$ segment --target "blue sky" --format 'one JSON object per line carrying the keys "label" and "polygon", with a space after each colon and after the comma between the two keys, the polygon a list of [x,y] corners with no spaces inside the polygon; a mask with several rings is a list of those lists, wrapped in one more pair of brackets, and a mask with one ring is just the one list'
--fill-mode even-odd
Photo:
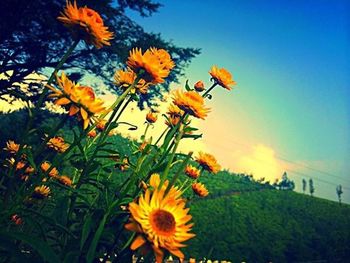
{"label": "blue sky", "polygon": [[[317,196],[335,199],[335,184],[341,184],[349,189],[344,191],[344,199],[350,203],[350,102],[349,76],[350,68],[349,55],[350,1],[233,1],[193,0],[191,1],[160,1],[163,5],[159,12],[148,18],[142,18],[132,14],[134,19],[148,31],[160,32],[165,39],[172,40],[176,45],[202,48],[202,54],[195,59],[187,71],[187,77],[193,83],[201,78],[209,85],[208,71],[214,63],[231,71],[238,84],[235,90],[229,93],[225,90],[219,89],[214,92],[215,100],[209,104],[213,109],[210,119],[199,125],[205,130],[204,141],[213,152],[222,159],[223,165],[236,172],[240,169],[238,154],[253,155],[258,144],[273,151],[266,151],[276,162],[280,170],[287,170],[296,182],[298,189],[302,178],[308,176],[314,178]],[[280,158],[289,159],[293,163],[285,163]]]}

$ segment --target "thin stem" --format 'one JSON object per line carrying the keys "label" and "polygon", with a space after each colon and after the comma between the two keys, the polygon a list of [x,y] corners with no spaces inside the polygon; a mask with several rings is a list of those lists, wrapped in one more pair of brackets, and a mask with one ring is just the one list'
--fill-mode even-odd
{"label": "thin stem", "polygon": [[168,129],[168,126],[162,133],[155,143],[155,145],[157,145],[163,136],[164,136]]}
{"label": "thin stem", "polygon": [[214,83],[202,96],[204,99],[208,93],[209,95],[209,92],[219,83],[215,82]]}

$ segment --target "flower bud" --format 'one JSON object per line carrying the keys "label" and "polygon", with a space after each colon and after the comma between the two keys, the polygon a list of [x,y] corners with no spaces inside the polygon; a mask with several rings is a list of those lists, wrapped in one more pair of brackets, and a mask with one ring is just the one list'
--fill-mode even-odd
{"label": "flower bud", "polygon": [[194,87],[197,92],[201,92],[204,91],[204,83],[201,81],[199,81],[195,83],[194,86]]}

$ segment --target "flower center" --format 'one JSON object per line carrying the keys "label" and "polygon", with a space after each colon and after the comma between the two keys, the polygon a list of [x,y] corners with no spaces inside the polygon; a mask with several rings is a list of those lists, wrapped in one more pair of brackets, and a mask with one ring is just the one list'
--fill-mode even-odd
{"label": "flower center", "polygon": [[170,235],[174,233],[176,224],[174,216],[169,212],[164,210],[159,209],[154,211],[153,211],[150,216],[150,222],[153,228],[158,234],[165,235]]}

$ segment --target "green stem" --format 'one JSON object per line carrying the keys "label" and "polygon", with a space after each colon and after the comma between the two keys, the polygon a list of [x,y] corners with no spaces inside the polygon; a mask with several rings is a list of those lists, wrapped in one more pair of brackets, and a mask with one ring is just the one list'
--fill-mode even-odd
{"label": "green stem", "polygon": [[202,96],[204,98],[208,95],[206,94],[210,94],[208,93],[219,83],[215,82]]}
{"label": "green stem", "polygon": [[157,145],[163,136],[164,136],[168,129],[168,127],[166,127],[166,128],[162,133],[155,143],[155,145]]}

